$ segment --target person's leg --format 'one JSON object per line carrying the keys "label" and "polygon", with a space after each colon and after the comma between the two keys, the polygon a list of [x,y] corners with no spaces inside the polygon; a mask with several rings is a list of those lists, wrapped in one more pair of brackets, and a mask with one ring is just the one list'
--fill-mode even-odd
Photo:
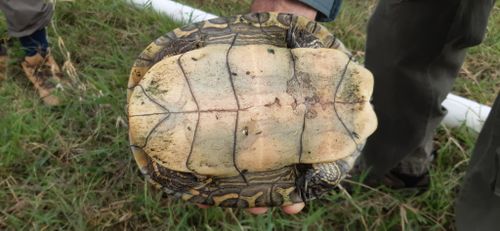
{"label": "person's leg", "polygon": [[463,183],[462,188],[456,202],[455,210],[456,218],[456,226],[458,230],[497,230],[500,226],[500,124],[500,95],[499,93],[487,120],[479,136],[469,163],[469,167]]}
{"label": "person's leg", "polygon": [[23,69],[27,77],[34,85],[43,101],[49,105],[58,105],[61,101],[53,94],[56,90],[57,86],[61,86],[61,80],[62,74],[57,64],[49,52],[49,46],[45,29],[51,19],[53,12],[52,4],[39,0],[17,0],[15,1],[0,1],[0,9],[6,16],[8,27],[8,32],[11,37],[18,37],[26,56],[22,64]]}
{"label": "person's leg", "polygon": [[[379,121],[379,126],[376,132],[369,138],[362,155],[362,167],[371,169],[368,182],[375,183],[380,182],[391,171],[400,182],[384,182],[397,187],[420,185],[421,176],[426,174],[431,159],[432,141],[435,130],[446,113],[441,104],[450,90],[463,61],[466,47],[477,44],[469,39],[461,40],[457,38],[465,36],[470,37],[478,36],[465,30],[456,24],[463,24],[466,15],[463,5],[465,1],[452,0],[434,1],[381,0],[368,26],[366,57],[366,67],[374,73],[375,83],[373,102]],[[488,16],[481,15],[477,20],[482,25],[474,25],[485,27],[483,18]],[[477,33],[484,31],[479,29]]]}
{"label": "person's leg", "polygon": [[8,1],[0,1],[0,9],[4,14],[7,20],[8,28],[8,32],[10,36],[18,38],[31,35],[36,31],[47,26],[51,19],[53,12],[52,5],[42,0],[12,0]]}
{"label": "person's leg", "polygon": [[39,53],[43,56],[47,55],[49,45],[47,40],[46,29],[42,28],[27,36],[20,37],[19,40],[22,46],[25,51],[26,56],[33,56]]}
{"label": "person's leg", "polygon": [[14,1],[0,1],[0,9],[4,14],[7,20],[9,36],[19,38],[22,46],[27,56],[32,56],[37,53],[46,54],[48,47],[48,43],[45,28],[50,22],[53,11],[52,5],[41,0],[18,0]]}

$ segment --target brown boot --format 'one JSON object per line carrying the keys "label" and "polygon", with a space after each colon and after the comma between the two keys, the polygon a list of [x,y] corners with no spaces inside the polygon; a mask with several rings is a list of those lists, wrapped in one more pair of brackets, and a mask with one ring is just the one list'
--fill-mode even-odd
{"label": "brown boot", "polygon": [[59,97],[54,94],[58,91],[63,90],[62,78],[62,74],[60,70],[58,65],[53,58],[49,52],[45,57],[44,57],[38,53],[33,56],[25,57],[25,59],[22,63],[23,70],[28,78],[34,85],[35,89],[37,89],[38,93],[46,105],[55,106],[60,105],[61,101]]}

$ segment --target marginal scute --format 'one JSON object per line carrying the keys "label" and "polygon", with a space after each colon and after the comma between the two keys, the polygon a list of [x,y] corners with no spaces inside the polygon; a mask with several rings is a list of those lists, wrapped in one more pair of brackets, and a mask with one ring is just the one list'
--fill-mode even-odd
{"label": "marginal scute", "polygon": [[225,18],[221,17],[219,18],[209,19],[208,22],[215,24],[227,25],[228,21]]}
{"label": "marginal scute", "polygon": [[321,28],[319,27],[317,22],[313,21],[309,21],[311,22],[308,22],[306,27],[307,31],[308,31],[314,34],[319,32]]}
{"label": "marginal scute", "polygon": [[256,23],[263,23],[269,20],[270,18],[270,17],[269,13],[265,12],[259,12],[257,13],[251,13],[243,15],[242,18],[243,18],[251,22]]}
{"label": "marginal scute", "polygon": [[154,43],[159,46],[164,46],[171,42],[173,39],[166,36],[162,36],[158,38],[159,39],[154,40]]}
{"label": "marginal scute", "polygon": [[286,26],[290,26],[291,22],[292,22],[292,18],[293,18],[291,14],[283,13],[279,13],[277,17],[277,19],[282,25]]}
{"label": "marginal scute", "polygon": [[168,32],[162,37],[165,37],[172,40],[177,39],[177,38],[176,34],[172,31]]}
{"label": "marginal scute", "polygon": [[191,23],[193,24],[188,24],[179,28],[181,30],[190,33],[188,32],[192,32],[198,29],[199,28],[198,25],[200,24],[199,22],[197,26],[197,23]]}

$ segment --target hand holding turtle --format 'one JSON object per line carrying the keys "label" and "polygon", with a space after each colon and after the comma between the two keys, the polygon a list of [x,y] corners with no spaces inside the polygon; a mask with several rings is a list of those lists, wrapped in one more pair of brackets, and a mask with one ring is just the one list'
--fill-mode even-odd
{"label": "hand holding turtle", "polygon": [[251,7],[251,12],[255,13],[260,12],[271,12],[290,13],[296,15],[304,16],[310,20],[314,20],[317,14],[317,11],[307,5],[296,0],[253,0]]}

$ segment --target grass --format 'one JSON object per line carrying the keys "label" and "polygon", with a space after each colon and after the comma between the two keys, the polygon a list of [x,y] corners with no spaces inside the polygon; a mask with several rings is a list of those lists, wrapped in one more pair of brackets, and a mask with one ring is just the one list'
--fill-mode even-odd
{"label": "grass", "polygon": [[[419,196],[412,196],[407,193],[383,189],[361,189],[365,186],[358,185],[351,197],[342,192],[333,194],[308,204],[302,214],[290,216],[284,215],[277,208],[262,216],[252,216],[241,210],[215,208],[200,210],[191,205],[167,198],[146,183],[138,170],[128,147],[126,117],[124,108],[128,73],[134,59],[151,40],[180,25],[152,11],[133,8],[120,0],[83,0],[79,1],[57,1],[55,14],[49,33],[55,57],[63,65],[66,76],[74,78],[81,87],[72,93],[71,100],[64,106],[50,109],[41,103],[19,67],[22,52],[16,42],[10,49],[7,79],[0,83],[0,206],[0,230],[102,230],[106,229],[189,230],[328,230],[336,229],[355,230],[453,230],[453,201],[464,173],[476,135],[464,127],[455,129],[440,128],[436,140],[439,156],[432,169],[432,184],[429,191]],[[490,105],[500,87],[500,28],[500,11],[498,2],[490,22],[488,37],[482,45],[471,49],[454,89],[456,93]],[[362,57],[365,37],[364,28],[375,1],[346,0],[343,11],[336,22],[327,24],[345,43]],[[246,12],[250,1],[182,0],[186,3],[220,15],[228,15]]]}

